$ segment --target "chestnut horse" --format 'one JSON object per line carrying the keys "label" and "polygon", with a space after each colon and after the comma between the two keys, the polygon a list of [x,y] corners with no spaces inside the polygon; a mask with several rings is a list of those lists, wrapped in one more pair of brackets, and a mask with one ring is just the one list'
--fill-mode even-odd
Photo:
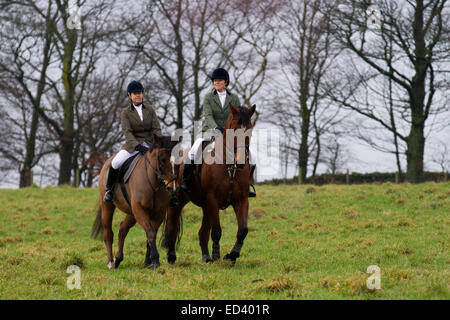
{"label": "chestnut horse", "polygon": [[[178,193],[179,206],[169,208],[167,222],[164,232],[162,245],[167,248],[167,258],[169,263],[174,263],[176,259],[175,244],[179,237],[182,208],[190,201],[202,208],[203,214],[202,224],[198,234],[202,255],[203,262],[208,262],[220,259],[220,247],[219,243],[222,233],[219,216],[219,209],[224,209],[231,205],[234,209],[238,224],[237,239],[232,251],[225,255],[223,259],[230,260],[234,263],[239,256],[245,238],[248,232],[247,221],[249,204],[248,199],[250,178],[249,153],[250,136],[245,135],[245,144],[237,145],[238,139],[233,135],[234,131],[229,129],[243,129],[244,132],[253,128],[250,118],[255,113],[256,105],[249,108],[230,105],[231,111],[228,117],[223,134],[216,139],[214,159],[225,159],[220,163],[211,162],[213,156],[211,153],[204,157],[202,166],[200,180],[198,174],[193,174],[192,191],[188,193],[183,192],[178,188]],[[179,168],[180,173],[178,176],[177,185],[181,184],[182,172],[184,168],[183,162]],[[209,253],[208,244],[210,235],[213,242],[212,249],[212,259]],[[227,152],[233,156],[231,163],[225,161]],[[227,146],[227,133],[231,138]]]}
{"label": "chestnut horse", "polygon": [[[118,183],[114,186],[114,202],[104,202],[105,186],[108,170],[113,157],[109,158],[102,167],[99,179],[100,207],[93,225],[91,236],[97,238],[103,228],[103,236],[106,247],[108,260],[108,269],[118,268],[123,258],[123,250],[125,238],[131,228],[138,222],[145,231],[147,239],[147,251],[144,265],[151,268],[156,268],[160,266],[158,252],[156,246],[156,237],[158,229],[165,218],[171,195],[167,186],[176,178],[172,174],[173,170],[170,160],[172,148],[179,142],[172,142],[170,137],[161,137],[155,136],[155,147],[144,154],[138,161],[125,187],[130,203],[125,198]],[[112,250],[113,236],[112,226],[113,216],[116,207],[125,213],[125,219],[121,222],[118,237],[118,250],[114,259]]]}

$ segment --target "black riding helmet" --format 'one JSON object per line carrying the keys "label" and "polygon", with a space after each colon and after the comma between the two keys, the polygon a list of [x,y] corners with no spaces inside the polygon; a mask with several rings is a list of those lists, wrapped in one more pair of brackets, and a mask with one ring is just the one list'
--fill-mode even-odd
{"label": "black riding helmet", "polygon": [[133,93],[142,92],[143,94],[144,90],[143,85],[139,82],[137,81],[133,81],[129,83],[127,89],[128,94]]}
{"label": "black riding helmet", "polygon": [[211,81],[214,81],[214,79],[221,79],[225,80],[226,86],[230,85],[229,84],[229,75],[227,71],[225,69],[221,68],[216,68],[212,73],[211,77]]}

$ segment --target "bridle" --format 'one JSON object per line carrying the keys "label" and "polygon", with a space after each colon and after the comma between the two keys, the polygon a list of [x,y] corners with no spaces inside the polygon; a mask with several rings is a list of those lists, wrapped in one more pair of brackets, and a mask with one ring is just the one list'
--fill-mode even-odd
{"label": "bridle", "polygon": [[[159,164],[160,164],[159,151],[170,151],[170,149],[166,148],[156,148],[158,149],[157,158],[157,166],[155,170],[154,166],[151,163],[151,162],[146,155],[144,155],[145,163],[145,169],[147,180],[153,192],[153,206],[155,205],[156,193],[160,191],[160,190],[164,188],[168,191],[168,185],[174,181],[178,178],[178,174],[170,174],[171,178],[168,182],[165,182],[164,178],[160,171]],[[152,184],[148,174],[147,163],[153,171],[156,176],[158,180],[158,184],[156,188]],[[171,192],[171,196],[174,196],[174,190],[171,189],[170,192]]]}
{"label": "bridle", "polygon": [[[226,149],[227,154],[232,152],[234,161],[233,165],[232,165],[235,169],[236,170],[242,170],[245,166],[245,164],[249,163],[249,146],[250,140],[248,144],[244,142],[244,144],[234,146],[234,150],[232,151],[224,142],[224,145]],[[245,159],[244,166],[241,167],[240,168],[236,162],[236,157],[234,157],[235,154],[238,149],[240,149],[241,148],[245,148]],[[234,121],[233,120],[239,121],[239,118],[235,117],[234,117],[230,120]],[[230,129],[234,129],[232,128],[227,128],[224,130]],[[231,164],[229,165],[227,165],[227,167],[231,166]]]}

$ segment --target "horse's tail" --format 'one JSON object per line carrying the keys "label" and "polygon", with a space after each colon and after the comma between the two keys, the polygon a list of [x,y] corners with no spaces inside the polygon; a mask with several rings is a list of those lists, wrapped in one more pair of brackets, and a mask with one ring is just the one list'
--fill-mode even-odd
{"label": "horse's tail", "polygon": [[101,220],[101,207],[99,204],[96,217],[92,227],[91,234],[91,238],[101,240],[100,235],[103,230],[103,226]]}
{"label": "horse's tail", "polygon": [[[160,239],[160,246],[163,248],[168,249],[169,238],[168,235],[168,225],[167,223],[168,219],[168,215],[167,213],[163,224],[163,231],[162,235]],[[178,217],[176,235],[176,245],[175,243],[176,248],[178,248],[182,237],[183,231],[183,220],[181,210],[180,213]]]}

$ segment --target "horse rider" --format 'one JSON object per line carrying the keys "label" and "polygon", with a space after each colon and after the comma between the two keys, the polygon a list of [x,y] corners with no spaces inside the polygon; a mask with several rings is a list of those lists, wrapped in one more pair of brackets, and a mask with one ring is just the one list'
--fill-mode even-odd
{"label": "horse rider", "polygon": [[126,142],[112,160],[109,170],[106,185],[106,192],[104,198],[105,203],[113,201],[113,188],[117,178],[120,167],[127,159],[135,155],[139,152],[143,155],[150,149],[154,142],[154,135],[161,136],[161,127],[155,111],[150,105],[143,105],[144,87],[139,81],[133,81],[128,84],[127,93],[131,104],[123,109],[121,115],[121,127],[126,139]]}
{"label": "horse rider", "polygon": [[[204,98],[203,109],[204,124],[203,128],[203,132],[213,129],[223,133],[227,119],[231,111],[230,108],[230,103],[236,106],[240,106],[240,102],[238,96],[230,92],[227,88],[229,84],[229,74],[224,68],[217,68],[212,72],[211,79],[214,89],[213,91],[208,93]],[[195,164],[194,165],[194,160],[199,148],[205,139],[201,138],[197,138],[193,145],[187,156],[188,156],[189,161],[184,163],[184,170],[182,180],[180,187],[183,191],[188,192],[192,189],[192,176]],[[250,168],[251,186],[254,191],[249,191],[249,197],[256,197],[256,195],[253,176],[255,165],[250,164]]]}

